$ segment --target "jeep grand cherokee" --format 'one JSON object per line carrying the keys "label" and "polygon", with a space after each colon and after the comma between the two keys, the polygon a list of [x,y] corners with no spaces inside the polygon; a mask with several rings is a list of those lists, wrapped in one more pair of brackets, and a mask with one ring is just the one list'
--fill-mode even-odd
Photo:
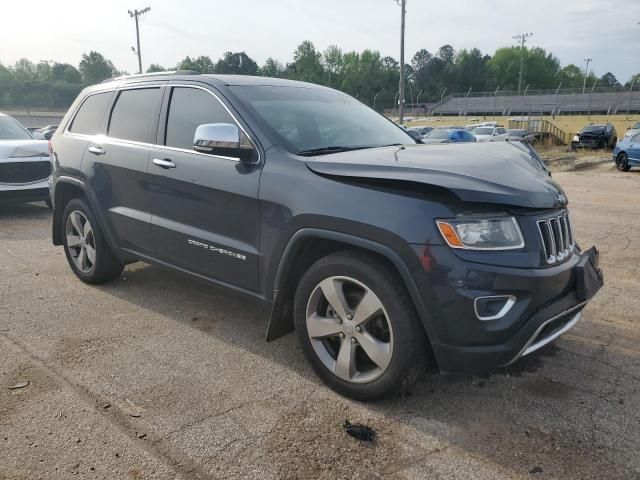
{"label": "jeep grand cherokee", "polygon": [[511,363],[555,339],[578,321],[581,311],[602,284],[596,249],[581,252],[575,239],[564,194],[532,152],[506,142],[418,146],[402,129],[346,94],[320,86],[278,79],[179,72],[117,79],[83,90],[53,137],[51,195],[54,201],[53,244],[63,245],[70,268],[84,282],[97,284],[116,278],[128,262],[143,261],[176,269],[258,299],[270,308],[267,341],[295,330],[308,360],[322,380],[337,391],[357,399],[372,400],[403,390],[427,364],[449,373],[481,371]]}

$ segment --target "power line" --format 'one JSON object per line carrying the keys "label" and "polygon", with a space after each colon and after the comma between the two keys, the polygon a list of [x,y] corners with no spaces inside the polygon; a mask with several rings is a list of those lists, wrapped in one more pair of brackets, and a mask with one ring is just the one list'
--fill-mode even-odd
{"label": "power line", "polygon": [[140,44],[139,23],[138,21],[140,16],[150,11],[150,7],[147,7],[142,10],[138,11],[139,10],[133,10],[135,11],[128,10],[128,13],[131,18],[135,18],[136,31],[137,45],[137,52],[134,48],[134,50],[137,54],[138,58],[139,73],[143,74],[142,67],[141,51]]}
{"label": "power line", "polygon": [[399,93],[399,122],[401,126],[404,122],[404,114],[405,92],[405,63],[404,59],[405,53],[405,28],[406,6],[406,0],[395,0],[398,5],[401,6],[401,37],[400,68]]}
{"label": "power line", "polygon": [[520,63],[519,77],[518,84],[518,96],[520,93],[522,84],[523,74],[524,49],[527,38],[533,37],[533,33],[522,33],[524,34],[513,35],[513,39],[521,42]]}

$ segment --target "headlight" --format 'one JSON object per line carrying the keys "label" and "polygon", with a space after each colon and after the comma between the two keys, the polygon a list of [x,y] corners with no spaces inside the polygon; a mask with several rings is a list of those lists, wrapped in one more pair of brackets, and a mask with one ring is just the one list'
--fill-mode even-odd
{"label": "headlight", "polygon": [[471,219],[441,220],[436,221],[438,228],[448,245],[453,248],[473,250],[507,250],[523,248],[525,243],[517,221],[514,217],[495,217],[493,218]]}

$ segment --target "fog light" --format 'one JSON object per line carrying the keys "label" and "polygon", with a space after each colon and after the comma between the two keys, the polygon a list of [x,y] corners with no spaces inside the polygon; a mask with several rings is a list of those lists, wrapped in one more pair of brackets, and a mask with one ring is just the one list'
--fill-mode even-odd
{"label": "fog light", "polygon": [[506,315],[516,303],[516,297],[512,295],[502,295],[500,296],[493,296],[477,297],[474,301],[474,308],[476,316],[479,320],[484,321],[498,320]]}

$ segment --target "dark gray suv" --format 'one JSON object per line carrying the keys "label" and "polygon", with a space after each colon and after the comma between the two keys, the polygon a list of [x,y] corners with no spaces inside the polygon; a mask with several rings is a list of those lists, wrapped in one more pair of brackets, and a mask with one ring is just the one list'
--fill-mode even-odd
{"label": "dark gray suv", "polygon": [[582,309],[603,283],[596,248],[582,252],[575,240],[564,194],[532,151],[506,142],[418,146],[405,131],[348,95],[320,86],[271,78],[198,75],[188,71],[117,79],[83,90],[52,139],[53,244],[63,245],[71,269],[83,282],[100,283],[116,278],[128,263],[142,261],[177,269],[257,299],[270,309],[267,341],[296,330],[304,352],[318,375],[335,390],[360,400],[375,400],[406,388],[427,365],[448,373],[477,372],[509,364],[553,340],[577,323]]}

